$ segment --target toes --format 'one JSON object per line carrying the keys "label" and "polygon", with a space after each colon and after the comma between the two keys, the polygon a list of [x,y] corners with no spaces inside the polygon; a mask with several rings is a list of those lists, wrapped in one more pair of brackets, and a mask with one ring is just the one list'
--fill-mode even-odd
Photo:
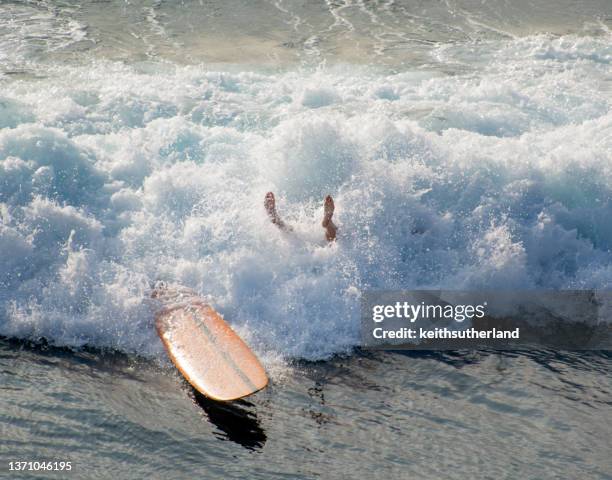
{"label": "toes", "polygon": [[334,212],[334,203],[332,198],[329,194],[325,199],[324,206],[324,217],[327,219],[331,218]]}
{"label": "toes", "polygon": [[272,192],[268,192],[265,197],[264,204],[265,208],[268,210],[273,210],[275,206],[275,198],[273,193]]}

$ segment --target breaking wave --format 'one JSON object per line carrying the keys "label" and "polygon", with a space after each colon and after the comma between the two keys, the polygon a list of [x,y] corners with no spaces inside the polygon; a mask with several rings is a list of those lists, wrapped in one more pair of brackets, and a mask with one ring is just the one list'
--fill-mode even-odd
{"label": "breaking wave", "polygon": [[[45,77],[5,81],[0,92],[0,334],[78,347],[85,344],[155,356],[162,350],[152,325],[153,309],[146,297],[151,282],[161,278],[202,292],[263,357],[318,359],[349,350],[358,342],[359,296],[364,289],[457,288],[612,288],[612,88],[609,77],[612,48],[610,34],[599,36],[532,36],[466,45],[452,44],[437,46],[435,54],[448,64],[479,63],[479,70],[450,76],[418,69],[392,73],[376,68],[336,65],[323,69],[262,73],[157,63],[125,63],[96,60],[86,65],[50,64]],[[337,244],[326,246],[320,224],[323,198],[328,193],[335,197],[340,234]],[[279,213],[296,229],[291,236],[271,226],[263,208],[263,197],[269,189],[277,193]]]}

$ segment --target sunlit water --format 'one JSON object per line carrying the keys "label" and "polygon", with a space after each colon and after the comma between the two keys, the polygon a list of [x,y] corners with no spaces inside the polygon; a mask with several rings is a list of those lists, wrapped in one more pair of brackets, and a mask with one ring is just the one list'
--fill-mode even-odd
{"label": "sunlit water", "polygon": [[[4,343],[0,355],[2,449],[0,459],[3,464],[15,459],[72,460],[77,478],[383,478],[519,478],[530,479],[575,478],[610,479],[611,388],[609,355],[539,352],[526,355],[481,353],[404,355],[397,353],[353,356],[322,363],[295,365],[283,378],[247,402],[219,405],[199,397],[172,370],[156,368],[147,362],[116,355],[32,350]],[[57,478],[57,474],[41,474],[38,478]]]}
{"label": "sunlit water", "polygon": [[[423,356],[357,354],[359,295],[365,289],[430,288],[610,288],[612,284],[612,73],[612,5],[608,0],[531,2],[475,1],[182,2],[112,1],[4,1],[0,3],[0,335],[12,341],[2,346],[2,462],[14,456],[73,457],[85,478],[162,475],[267,477],[284,474],[329,478],[362,475],[429,478],[609,478],[610,398],[609,356],[568,354]],[[153,306],[146,298],[151,283],[159,278],[186,285],[206,296],[258,353],[272,376],[272,387],[234,411],[197,401],[169,366],[153,327]],[[336,199],[339,242],[326,246],[320,224],[323,197],[329,193]],[[277,193],[280,212],[296,231],[287,237],[268,223],[262,200],[269,189]],[[32,340],[70,349],[43,351],[23,346]]]}

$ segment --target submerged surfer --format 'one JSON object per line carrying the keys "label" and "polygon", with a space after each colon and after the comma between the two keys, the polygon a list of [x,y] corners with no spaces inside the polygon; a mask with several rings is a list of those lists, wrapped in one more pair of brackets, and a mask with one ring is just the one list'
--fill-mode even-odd
{"label": "submerged surfer", "polygon": [[[324,201],[324,213],[322,225],[325,230],[325,237],[328,242],[332,242],[336,240],[337,228],[332,219],[335,206],[332,198],[329,194]],[[293,230],[292,227],[284,223],[276,211],[274,192],[268,192],[265,197],[264,206],[273,224],[279,227],[281,230],[289,232]]]}

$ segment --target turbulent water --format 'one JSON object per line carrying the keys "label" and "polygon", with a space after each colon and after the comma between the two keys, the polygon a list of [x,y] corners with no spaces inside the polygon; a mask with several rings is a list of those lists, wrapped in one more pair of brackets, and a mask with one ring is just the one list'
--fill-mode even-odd
{"label": "turbulent water", "polygon": [[[612,3],[608,0],[477,1],[359,0],[296,1],[4,0],[0,2],[0,305],[1,477],[9,460],[75,459],[79,478],[211,477],[270,478],[343,478],[360,475],[381,478],[610,478],[610,356],[558,354],[448,356],[350,353],[359,342],[359,296],[365,289],[612,288]],[[271,388],[246,405],[225,408],[195,397],[170,368],[154,329],[149,286],[158,279],[185,285],[205,295],[262,358],[273,379]],[[320,223],[325,194],[335,197],[339,241],[327,246]],[[275,191],[280,214],[295,230],[290,236],[272,226],[263,208],[264,194]]]}
{"label": "turbulent water", "polygon": [[[608,288],[612,286],[612,147],[611,4],[607,2],[448,2],[136,2],[3,1],[0,14],[0,334],[66,346],[86,345],[151,356],[162,351],[151,324],[152,308],[145,298],[150,283],[161,278],[202,292],[267,359],[319,359],[350,350],[357,343],[359,294],[365,289],[428,288]],[[335,196],[340,236],[336,245],[326,246],[320,225],[324,195]],[[295,236],[286,236],[269,223],[262,202],[268,189],[277,192],[280,213],[295,227]]]}

